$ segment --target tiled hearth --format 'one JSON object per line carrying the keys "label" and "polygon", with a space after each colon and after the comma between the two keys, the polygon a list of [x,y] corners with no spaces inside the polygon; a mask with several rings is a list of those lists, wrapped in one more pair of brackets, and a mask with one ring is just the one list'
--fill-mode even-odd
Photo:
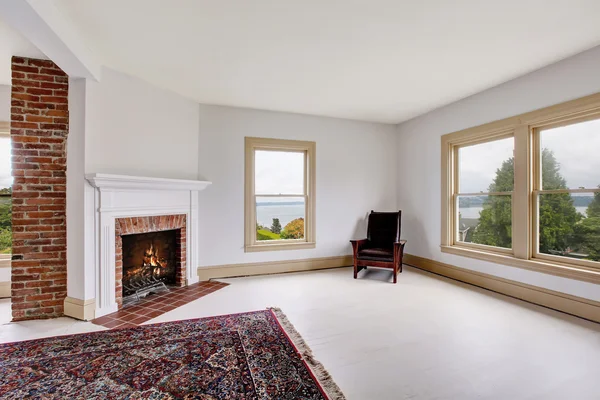
{"label": "tiled hearth", "polygon": [[153,318],[212,293],[228,285],[229,284],[218,282],[201,282],[185,287],[172,287],[169,292],[148,295],[138,303],[127,306],[117,312],[103,316],[92,321],[95,324],[109,328],[125,328],[137,326]]}

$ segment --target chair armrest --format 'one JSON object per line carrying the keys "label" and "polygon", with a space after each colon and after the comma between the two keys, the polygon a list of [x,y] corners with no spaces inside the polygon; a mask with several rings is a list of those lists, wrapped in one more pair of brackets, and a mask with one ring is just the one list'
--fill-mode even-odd
{"label": "chair armrest", "polygon": [[395,262],[399,262],[402,263],[404,248],[405,245],[407,241],[405,240],[401,240],[397,242],[394,242],[394,258]]}
{"label": "chair armrest", "polygon": [[350,240],[350,242],[352,245],[354,255],[355,255],[368,243],[368,239],[361,239],[357,240]]}

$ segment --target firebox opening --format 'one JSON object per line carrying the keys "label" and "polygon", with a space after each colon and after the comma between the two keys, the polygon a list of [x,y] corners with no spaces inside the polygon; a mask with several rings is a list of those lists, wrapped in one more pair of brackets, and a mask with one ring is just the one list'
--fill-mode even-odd
{"label": "firebox opening", "polygon": [[150,292],[154,292],[151,287],[162,288],[161,282],[167,285],[176,285],[176,279],[177,229],[139,234],[122,235],[122,250],[123,272],[122,277],[123,299],[143,292],[146,296],[146,288]]}

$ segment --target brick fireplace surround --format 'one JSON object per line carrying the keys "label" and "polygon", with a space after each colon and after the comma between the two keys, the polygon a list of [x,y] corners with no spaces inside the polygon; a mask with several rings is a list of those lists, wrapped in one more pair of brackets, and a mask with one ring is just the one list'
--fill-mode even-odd
{"label": "brick fireplace surround", "polygon": [[186,285],[186,215],[165,215],[163,216],[151,216],[115,218],[115,295],[118,308],[122,309],[122,279],[123,275],[122,246],[122,235],[146,233],[169,230],[176,230],[176,243],[177,247],[176,260],[176,286],[182,287]]}

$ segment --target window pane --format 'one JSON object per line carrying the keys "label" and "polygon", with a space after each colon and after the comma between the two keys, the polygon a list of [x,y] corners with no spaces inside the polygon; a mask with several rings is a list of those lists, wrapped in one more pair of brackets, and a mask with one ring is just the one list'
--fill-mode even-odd
{"label": "window pane", "polygon": [[489,196],[458,196],[458,220],[456,236],[456,240],[462,242],[474,243],[505,248],[512,248],[512,214],[511,195],[491,195]]}
{"label": "window pane", "polygon": [[255,153],[255,194],[304,194],[304,152],[263,151],[258,149]]}
{"label": "window pane", "polygon": [[304,239],[305,201],[305,197],[264,197],[256,196],[257,240],[273,240],[300,239]]}
{"label": "window pane", "polygon": [[[0,254],[10,254],[12,243],[12,225],[11,190],[13,178],[11,176],[11,141],[9,136],[0,136]],[[8,256],[2,256],[1,259]]]}
{"label": "window pane", "polygon": [[512,191],[514,186],[514,167],[513,160],[514,140],[512,137],[485,143],[459,148],[458,160],[459,174],[459,193],[465,193],[494,192],[503,192]]}
{"label": "window pane", "polygon": [[600,147],[600,119],[573,124],[568,126],[550,129],[541,131],[540,138],[542,153],[542,188],[546,190],[558,189],[597,188],[600,184],[600,158],[597,151]]}
{"label": "window pane", "polygon": [[596,261],[600,261],[600,193],[595,194],[591,193],[581,194],[539,194],[539,252],[541,253]]}

